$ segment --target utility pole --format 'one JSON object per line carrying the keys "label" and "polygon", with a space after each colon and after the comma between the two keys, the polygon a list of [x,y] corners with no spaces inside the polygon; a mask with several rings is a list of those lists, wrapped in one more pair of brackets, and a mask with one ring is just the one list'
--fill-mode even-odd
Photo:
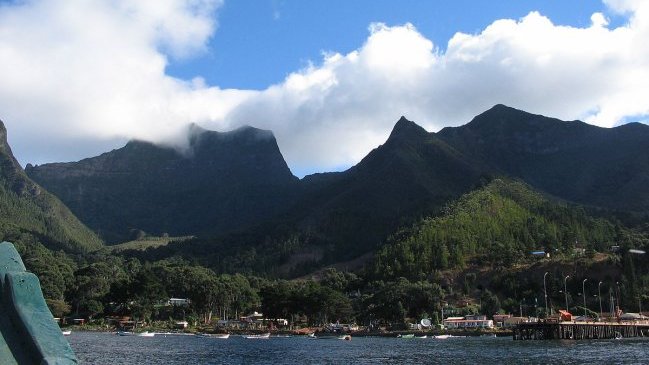
{"label": "utility pole", "polygon": [[584,316],[585,318],[587,314],[586,305],[586,300],[585,287],[585,283],[587,280],[587,278],[583,280],[582,285],[582,292],[584,303]]}
{"label": "utility pole", "polygon": [[567,275],[564,279],[564,293],[565,297],[566,311],[570,312],[569,311],[568,303],[567,292],[567,279],[571,276]]}
{"label": "utility pole", "polygon": [[548,300],[547,293],[546,280],[546,276],[549,274],[546,271],[543,277],[544,290],[545,306],[545,315],[546,317],[549,315],[548,312]]}
{"label": "utility pole", "polygon": [[602,280],[598,284],[598,294],[600,310],[600,318],[601,318],[603,314],[602,307],[601,288]]}

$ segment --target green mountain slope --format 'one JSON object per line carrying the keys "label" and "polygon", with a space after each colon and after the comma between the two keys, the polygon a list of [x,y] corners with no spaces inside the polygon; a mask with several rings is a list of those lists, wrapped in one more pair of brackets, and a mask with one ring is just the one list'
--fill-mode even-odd
{"label": "green mountain slope", "polygon": [[377,252],[373,269],[376,276],[388,278],[405,277],[411,279],[423,279],[434,271],[452,268],[462,268],[471,263],[479,265],[504,265],[508,267],[515,263],[532,259],[531,251],[544,251],[552,255],[572,253],[576,246],[592,251],[604,252],[621,239],[619,230],[610,221],[591,217],[579,208],[546,198],[523,183],[497,179],[483,188],[471,192],[446,207],[442,215],[424,219],[411,228],[397,233]]}
{"label": "green mountain slope", "polygon": [[55,197],[30,180],[14,157],[10,147],[7,142],[7,132],[3,124],[0,120],[0,239],[5,240],[20,241],[26,239],[26,235],[40,241],[51,249],[63,249],[69,252],[83,252],[102,247],[102,242],[95,234],[86,227]]}
{"label": "green mountain slope", "polygon": [[[423,215],[436,211],[446,202],[456,198],[480,184],[481,178],[485,177],[479,165],[472,164],[471,160],[455,149],[414,123],[402,117],[396,124],[386,143],[372,151],[354,167],[336,176],[306,178],[304,182],[306,193],[294,211],[302,229],[325,237],[337,250],[340,257],[349,258],[372,250],[397,228]],[[323,182],[326,177],[329,181]]]}

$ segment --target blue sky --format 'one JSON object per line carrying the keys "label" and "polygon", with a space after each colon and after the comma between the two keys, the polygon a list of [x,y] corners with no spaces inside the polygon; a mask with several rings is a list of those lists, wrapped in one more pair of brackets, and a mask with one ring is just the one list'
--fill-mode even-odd
{"label": "blue sky", "polygon": [[9,141],[21,164],[80,160],[122,146],[130,139],[141,139],[185,149],[187,124],[196,123],[210,130],[227,131],[246,124],[273,131],[286,161],[296,176],[351,167],[385,140],[401,115],[434,132],[446,126],[458,126],[497,103],[565,120],[577,119],[606,128],[629,122],[649,121],[649,1],[643,0],[474,0],[439,1],[281,0],[159,0],[153,1],[107,0],[85,1],[32,0],[0,1],[0,116],[9,130]]}
{"label": "blue sky", "polygon": [[[209,84],[227,88],[263,89],[272,84],[280,83],[290,73],[307,66],[309,62],[320,62],[323,50],[347,53],[357,49],[367,38],[369,24],[377,22],[393,25],[411,23],[425,36],[443,51],[449,39],[457,32],[478,33],[497,18],[520,19],[532,11],[537,11],[549,17],[556,24],[582,27],[590,25],[592,13],[606,11],[604,4],[597,0],[460,0],[448,1],[402,0],[339,0],[317,1],[283,0],[236,0],[225,2],[218,12],[218,29],[210,40],[206,51],[190,59],[172,60],[168,68],[169,74],[183,78],[203,77]],[[614,24],[621,18],[609,14]]]}

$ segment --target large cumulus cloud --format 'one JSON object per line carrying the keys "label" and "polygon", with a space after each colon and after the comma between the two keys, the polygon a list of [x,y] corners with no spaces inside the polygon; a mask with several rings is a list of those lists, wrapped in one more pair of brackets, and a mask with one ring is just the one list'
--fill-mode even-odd
{"label": "large cumulus cloud", "polygon": [[[311,66],[291,74],[281,83],[260,91],[223,89],[195,80],[180,80],[164,74],[168,58],[199,54],[216,29],[215,12],[219,4],[210,0],[185,2],[168,0],[163,7],[131,6],[129,2],[92,3],[80,2],[36,2],[0,7],[0,116],[9,124],[20,160],[41,162],[56,156],[79,158],[90,152],[64,148],[69,141],[112,141],[116,138],[141,138],[179,144],[183,140],[176,138],[186,123],[195,122],[220,131],[246,124],[273,130],[290,167],[298,174],[340,168],[356,162],[386,138],[393,124],[402,114],[431,130],[467,122],[471,117],[497,103],[565,119],[579,119],[608,128],[632,119],[641,120],[649,114],[649,14],[647,2],[634,0],[606,0],[609,10],[623,15],[629,22],[614,29],[609,26],[605,14],[593,13],[591,26],[580,28],[558,25],[535,11],[518,20],[500,19],[477,34],[455,34],[443,51],[410,25],[371,24],[366,42],[348,54],[327,52]],[[53,143],[29,144],[37,140],[62,141],[59,155],[51,153]]]}

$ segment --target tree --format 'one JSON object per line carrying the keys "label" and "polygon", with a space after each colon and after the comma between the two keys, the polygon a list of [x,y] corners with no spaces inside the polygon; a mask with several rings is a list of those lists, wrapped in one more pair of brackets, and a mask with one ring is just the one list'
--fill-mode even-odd
{"label": "tree", "polygon": [[499,312],[501,307],[500,302],[497,296],[488,290],[486,290],[482,293],[481,298],[482,313],[491,316]]}

